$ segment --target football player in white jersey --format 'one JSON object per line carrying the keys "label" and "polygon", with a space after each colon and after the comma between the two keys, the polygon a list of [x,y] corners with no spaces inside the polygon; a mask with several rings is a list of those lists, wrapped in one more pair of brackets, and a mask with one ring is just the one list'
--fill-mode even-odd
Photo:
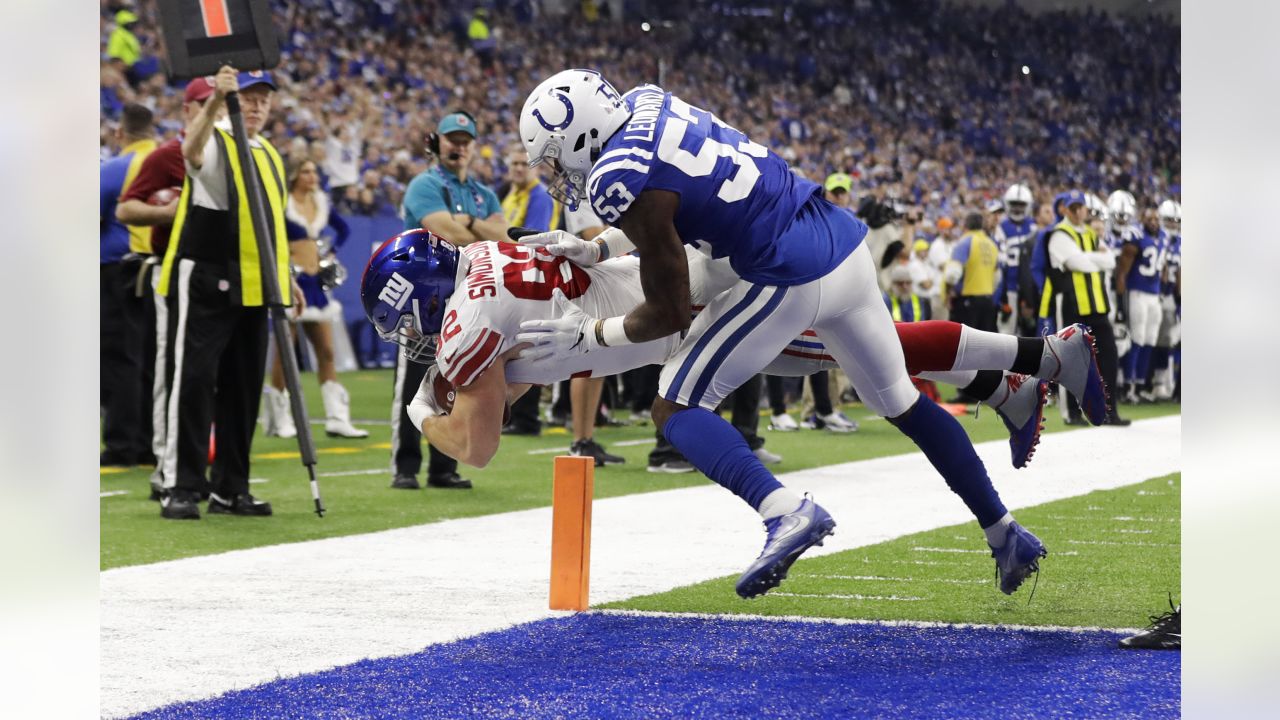
{"label": "football player in white jersey", "polygon": [[[570,377],[602,376],[664,361],[677,351],[680,336],[601,350],[592,363],[520,359],[515,337],[523,321],[556,317],[567,300],[552,299],[557,290],[594,311],[624,312],[642,299],[638,258],[628,255],[584,269],[539,247],[479,241],[459,250],[424,230],[410,230],[389,240],[375,252],[362,278],[361,293],[366,312],[384,337],[403,346],[408,359],[432,365],[407,413],[432,443],[465,463],[483,467],[498,450],[504,404],[517,398],[533,384],[549,384]],[[908,368],[920,376],[964,387],[993,407],[1009,429],[1013,466],[1025,466],[1038,443],[1047,382],[1005,372],[1013,364],[1017,345],[1010,339],[947,322],[900,323],[897,327]],[[766,370],[773,374],[799,376],[835,367],[835,363],[811,331],[792,342]],[[739,280],[727,262],[713,260],[689,248],[691,293],[696,306],[702,306]],[[1042,363],[1035,373],[1064,382],[1082,384],[1093,358],[1067,352],[1056,337],[1049,337],[1041,354],[1063,356],[1064,363]],[[440,401],[452,393],[455,405]]]}

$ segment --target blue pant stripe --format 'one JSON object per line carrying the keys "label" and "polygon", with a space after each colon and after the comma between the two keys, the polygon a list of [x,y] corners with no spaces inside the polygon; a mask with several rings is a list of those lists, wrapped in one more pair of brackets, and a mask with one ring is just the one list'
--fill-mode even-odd
{"label": "blue pant stripe", "polygon": [[698,406],[710,383],[727,356],[765,319],[775,310],[785,296],[787,287],[776,287],[773,295],[759,311],[730,336],[728,340],[718,348],[704,369],[691,394],[690,405],[694,407]]}
{"label": "blue pant stripe", "polygon": [[720,331],[755,300],[763,290],[763,286],[756,285],[752,287],[741,301],[713,323],[690,352],[673,381],[664,398],[670,402],[679,403],[678,397],[681,386],[701,353],[714,337]]}

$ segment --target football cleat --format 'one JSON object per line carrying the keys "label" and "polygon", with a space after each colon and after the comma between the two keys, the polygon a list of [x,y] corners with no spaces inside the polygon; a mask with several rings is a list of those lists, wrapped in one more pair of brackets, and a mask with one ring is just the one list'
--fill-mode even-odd
{"label": "football cleat", "polygon": [[198,495],[189,491],[177,490],[172,490],[162,496],[160,500],[162,517],[168,519],[201,519],[198,505]]}
{"label": "football cleat", "polygon": [[569,453],[574,456],[590,457],[594,459],[595,467],[601,467],[607,465],[625,464],[626,460],[622,457],[608,453],[602,446],[590,438],[573,442]]}
{"label": "football cleat", "polygon": [[1007,529],[1004,545],[1000,549],[992,548],[992,556],[996,561],[996,573],[1000,589],[1005,594],[1012,595],[1030,574],[1039,570],[1038,560],[1047,556],[1047,551],[1041,541],[1034,535],[1016,522],[1012,522]]}
{"label": "football cleat", "polygon": [[768,426],[769,430],[785,432],[794,431],[799,429],[799,425],[790,415],[783,413],[784,414],[772,415],[771,420]]}
{"label": "football cleat", "polygon": [[1181,640],[1180,613],[1180,606],[1175,606],[1170,596],[1170,611],[1157,616],[1150,616],[1150,625],[1143,631],[1119,641],[1119,648],[1126,649],[1180,650]]}
{"label": "football cleat", "polygon": [[773,453],[763,447],[760,447],[753,450],[753,454],[758,458],[763,465],[771,465],[781,463],[783,459],[783,457],[775,453]]}
{"label": "football cleat", "polygon": [[647,467],[647,471],[651,473],[680,474],[694,472],[697,468],[685,460],[671,459],[661,462],[650,462]]}
{"label": "football cleat", "polygon": [[1089,423],[1096,426],[1103,424],[1108,415],[1107,391],[1098,365],[1093,337],[1085,326],[1077,323],[1069,326],[1055,334],[1044,336],[1045,346],[1040,369],[1035,376],[1048,381],[1058,383],[1077,398]]}
{"label": "football cleat", "polygon": [[229,499],[225,499],[216,494],[210,494],[207,511],[211,514],[227,514],[243,516],[272,516],[272,508],[269,502],[259,500],[248,493],[241,493]]}
{"label": "football cleat", "polygon": [[765,545],[760,555],[738,580],[735,588],[738,595],[743,598],[751,598],[760,595],[777,586],[787,575],[789,568],[801,554],[814,545],[821,545],[824,538],[832,534],[836,523],[826,511],[806,496],[795,511],[765,521],[767,536]]}
{"label": "football cleat", "polygon": [[1029,463],[1039,442],[1043,427],[1044,409],[1048,391],[1047,381],[1020,374],[1005,375],[1003,385],[986,401],[995,411],[1009,431],[1013,467],[1020,469]]}

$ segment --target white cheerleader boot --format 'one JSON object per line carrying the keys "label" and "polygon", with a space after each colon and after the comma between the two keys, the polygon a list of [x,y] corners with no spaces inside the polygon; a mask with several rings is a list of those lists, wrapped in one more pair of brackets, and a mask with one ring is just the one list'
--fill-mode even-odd
{"label": "white cheerleader boot", "polygon": [[330,436],[352,438],[365,438],[370,434],[366,431],[355,427],[350,423],[349,397],[344,387],[336,381],[331,380],[322,384],[321,391],[326,414],[325,431]]}

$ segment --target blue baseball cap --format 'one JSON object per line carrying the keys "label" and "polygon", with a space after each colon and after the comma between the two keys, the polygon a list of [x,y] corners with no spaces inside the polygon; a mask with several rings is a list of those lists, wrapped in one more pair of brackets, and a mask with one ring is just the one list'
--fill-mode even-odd
{"label": "blue baseball cap", "polygon": [[1075,189],[1066,192],[1059,196],[1061,199],[1064,207],[1069,207],[1078,204],[1086,206],[1087,202],[1084,194],[1081,190]]}
{"label": "blue baseball cap", "polygon": [[240,72],[237,77],[240,91],[255,85],[264,84],[268,86],[273,90],[277,90],[278,88],[269,72],[260,70]]}
{"label": "blue baseball cap", "polygon": [[475,138],[477,134],[474,121],[466,113],[456,112],[443,117],[437,126],[437,134],[444,135],[458,131],[464,132]]}

